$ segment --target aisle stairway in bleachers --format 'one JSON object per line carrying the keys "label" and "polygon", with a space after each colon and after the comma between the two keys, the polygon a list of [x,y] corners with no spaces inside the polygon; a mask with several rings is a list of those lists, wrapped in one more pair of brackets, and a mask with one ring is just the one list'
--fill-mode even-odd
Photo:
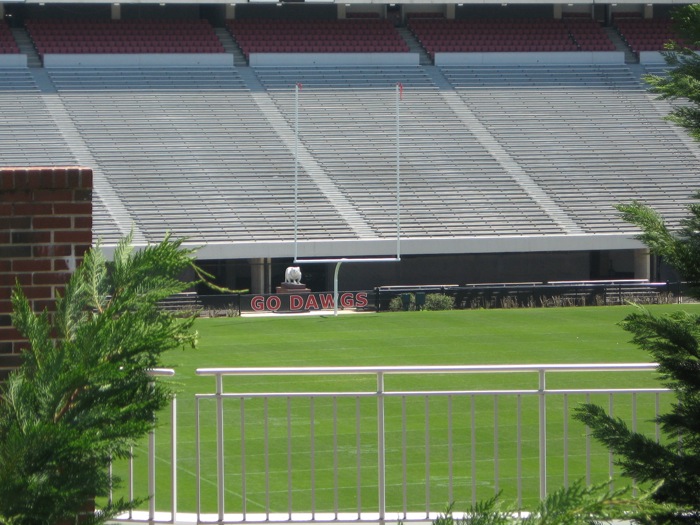
{"label": "aisle stairway in bleachers", "polygon": [[47,117],[56,124],[68,149],[75,160],[74,164],[91,168],[93,172],[93,184],[94,192],[92,201],[95,211],[95,216],[100,218],[93,222],[93,233],[95,239],[100,239],[104,242],[116,242],[125,235],[132,233],[134,242],[143,245],[146,241],[141,231],[135,226],[132,217],[121,198],[117,195],[100,164],[92,155],[84,139],[77,130],[75,123],[69,114],[46,70],[42,68],[32,68],[31,73],[37,87],[41,92],[41,99],[46,110]]}
{"label": "aisle stairway in bleachers", "polygon": [[76,160],[67,147],[60,127],[52,120],[42,99],[42,95],[28,68],[11,69],[7,68],[0,75],[0,129],[0,166],[15,166],[76,165]]}
{"label": "aisle stairway in bleachers", "polygon": [[638,200],[651,205],[675,221],[685,212],[683,205],[697,188],[698,165],[697,144],[681,144],[673,125],[663,120],[654,108],[649,95],[627,67],[620,66],[562,67],[499,67],[443,68],[444,73],[465,102],[489,131],[537,184],[541,187],[590,234],[618,231],[622,225],[614,207],[617,203]]}
{"label": "aisle stairway in bleachers", "polygon": [[[264,242],[292,238],[292,182],[293,156],[287,148],[281,146],[279,137],[258,109],[243,81],[234,68],[210,69],[169,68],[165,69],[50,69],[50,76],[77,129],[117,193],[148,240],[160,239],[166,232],[216,242]],[[348,236],[348,228],[325,197],[310,182],[303,172],[299,178],[309,198],[299,220],[311,237],[320,238]]]}
{"label": "aisle stairway in bleachers", "polygon": [[618,51],[624,52],[625,59],[625,63],[630,64],[634,64],[639,63],[639,56],[632,51],[626,44],[622,39],[618,32],[614,28],[610,27],[606,27],[605,31],[608,37]]}
{"label": "aisle stairway in bleachers", "polygon": [[[89,165],[96,170],[95,233],[110,242],[132,224],[145,241],[157,240],[168,232],[204,243],[276,246],[293,238],[294,170],[298,167],[300,187],[300,231],[302,240],[341,242],[390,239],[395,235],[396,176],[400,176],[403,237],[436,240],[558,236],[578,237],[626,231],[613,206],[636,198],[653,206],[674,222],[683,215],[700,175],[700,149],[684,132],[662,118],[666,110],[647,93],[640,80],[643,65],[626,66],[315,67],[235,68],[7,68],[0,77],[0,165]],[[295,158],[295,84],[302,86],[299,96],[299,155]]]}
{"label": "aisle stairway in bleachers", "polygon": [[491,134],[470,108],[452,88],[439,67],[426,67],[426,71],[440,88],[440,94],[446,104],[471,132],[488,153],[494,157],[505,171],[560,229],[567,234],[582,234],[582,230],[554,200],[540,187],[507,151],[495,136]]}
{"label": "aisle stairway in bleachers", "polygon": [[27,67],[41,67],[41,61],[25,29],[21,28],[12,28],[12,35],[17,45],[19,52],[27,56]]}
{"label": "aisle stairway in bleachers", "polygon": [[[499,235],[518,231],[522,234],[564,233],[563,231],[521,187],[444,102],[438,89],[423,68],[257,68],[256,73],[290,123],[295,119],[294,84],[303,84],[299,107],[300,134],[305,145],[368,222],[389,238],[395,231],[395,222],[391,213],[397,169],[397,146],[398,142],[402,214],[402,232],[407,236]],[[399,122],[397,131],[397,96]],[[403,87],[397,92],[397,82]]]}
{"label": "aisle stairway in bleachers", "polygon": [[306,207],[307,197],[315,198],[316,192],[320,191],[329,201],[333,206],[338,216],[344,220],[355,236],[362,239],[378,239],[377,234],[339,190],[334,180],[333,181],[308,150],[297,134],[296,123],[292,126],[283,116],[266,91],[251,68],[242,68],[239,73],[251,91],[251,96],[257,106],[280,138],[280,145],[294,152],[295,159],[294,170],[295,179],[294,184],[298,187],[298,174],[303,171],[307,174],[313,186],[311,193],[301,188],[296,188],[296,210]]}
{"label": "aisle stairway in bleachers", "polygon": [[410,30],[405,27],[398,27],[396,30],[406,43],[408,47],[409,52],[417,53],[419,56],[419,64],[425,66],[432,65],[432,60],[424,48],[420,44]]}
{"label": "aisle stairway in bleachers", "polygon": [[242,67],[247,65],[245,57],[236,43],[233,39],[229,31],[224,27],[216,27],[214,30],[226,53],[232,54],[234,59],[232,64],[236,67]]}

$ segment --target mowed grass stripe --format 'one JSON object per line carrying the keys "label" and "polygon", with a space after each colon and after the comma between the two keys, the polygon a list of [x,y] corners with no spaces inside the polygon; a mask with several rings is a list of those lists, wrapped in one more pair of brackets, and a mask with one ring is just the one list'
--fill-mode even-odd
{"label": "mowed grass stripe", "polygon": [[[194,394],[214,392],[214,378],[195,376],[195,369],[204,367],[363,366],[649,362],[649,356],[629,343],[630,336],[617,325],[634,307],[610,307],[387,313],[337,316],[261,317],[198,319],[200,345],[196,351],[176,351],[166,356],[166,362],[177,369],[178,411],[178,507],[181,512],[195,510]],[[260,398],[245,401],[246,511],[258,513],[266,506],[265,485],[269,483],[272,512],[310,511],[313,479],[316,512],[331,511],[337,497],[340,512],[373,511],[377,496],[376,447],[376,400],[362,399],[315,400],[313,409],[317,421],[313,428],[315,457],[303,452],[292,457],[291,503],[288,488],[287,426],[291,425],[293,447],[310,448],[309,400],[295,400],[288,420],[286,401],[269,401],[267,446],[261,423],[265,408]],[[422,398],[387,399],[387,494],[390,510],[423,508],[427,498],[434,510],[441,510],[452,496],[458,507],[471,501],[472,469],[476,472],[477,498],[489,498],[497,488],[513,500],[516,496],[516,396],[498,400],[498,443],[494,444],[494,398],[454,396],[452,400],[452,462],[448,451],[447,398],[426,400]],[[284,377],[225,378],[225,390],[235,392],[374,391],[376,384],[372,376]],[[585,431],[563,412],[561,400],[548,405],[548,481],[553,488],[564,482],[563,437],[564,420],[569,423],[569,472],[585,472]],[[395,390],[517,388],[536,389],[536,378],[529,374],[479,375],[399,376],[388,379],[388,387]],[[527,504],[537,500],[537,403],[536,397],[521,397],[523,501]],[[239,403],[226,401],[226,512],[240,512],[243,483],[236,459],[241,452]],[[216,512],[215,410],[213,401],[201,404],[202,474],[202,511]],[[565,374],[550,375],[548,388],[659,387],[659,383],[651,374]],[[170,509],[168,427],[166,414],[158,434],[157,509]],[[608,453],[594,442],[591,468],[597,480],[608,479]],[[640,396],[636,403],[642,415],[638,426],[654,431],[646,421],[653,415],[653,399]],[[139,446],[136,493],[146,495],[145,448]],[[700,312],[698,305],[651,306],[652,311],[661,313],[681,309]],[[471,410],[476,414],[475,444],[478,456],[471,460]],[[616,407],[616,415],[626,417],[631,411],[631,397]],[[333,411],[339,415],[336,433],[340,453],[333,455]],[[359,503],[354,493],[359,474],[363,486]],[[427,413],[431,421],[427,444],[423,421]],[[573,395],[569,400],[569,412],[584,398]],[[430,484],[426,483],[425,455],[430,457]],[[400,449],[404,439],[408,449],[405,466]],[[595,396],[592,400],[607,407],[607,396]],[[269,473],[265,476],[265,445],[268,449]],[[409,481],[405,490],[401,486],[404,472]],[[497,487],[493,476],[497,468],[500,479]],[[336,495],[332,488],[336,476],[339,487]],[[358,410],[360,434],[359,443],[356,434]],[[494,462],[494,449],[498,449],[498,464]],[[409,417],[404,424],[401,410]]]}

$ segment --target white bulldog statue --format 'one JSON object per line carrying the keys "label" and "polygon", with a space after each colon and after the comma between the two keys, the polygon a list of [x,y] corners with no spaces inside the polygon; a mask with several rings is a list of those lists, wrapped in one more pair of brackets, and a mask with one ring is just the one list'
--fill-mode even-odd
{"label": "white bulldog statue", "polygon": [[296,284],[300,284],[301,279],[302,275],[301,271],[299,267],[287,267],[285,273],[285,283]]}

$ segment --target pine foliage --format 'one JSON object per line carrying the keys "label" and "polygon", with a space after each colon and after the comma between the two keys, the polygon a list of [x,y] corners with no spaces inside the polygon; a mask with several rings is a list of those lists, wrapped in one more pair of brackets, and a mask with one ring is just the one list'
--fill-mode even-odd
{"label": "pine foliage", "polygon": [[[149,375],[149,370],[160,367],[162,353],[175,348],[196,346],[196,334],[192,329],[194,317],[179,318],[158,308],[157,302],[192,285],[181,280],[184,271],[193,267],[192,251],[181,248],[181,241],[166,240],[136,252],[131,246],[131,238],[127,237],[118,244],[112,264],[107,262],[99,247],[88,252],[57,301],[55,314],[35,313],[18,285],[12,294],[13,323],[29,342],[22,364],[2,386],[3,401],[0,405],[0,522],[10,525],[51,525],[74,522],[90,501],[108,495],[111,483],[107,470],[110,460],[128,457],[132,445],[155,426],[154,415],[168,404],[172,394],[167,386]],[[119,500],[83,517],[81,523],[101,522],[139,502]]]}
{"label": "pine foliage", "polygon": [[[700,297],[700,242],[700,203],[694,202],[687,206],[689,216],[681,220],[679,231],[671,231],[656,211],[638,202],[633,202],[629,204],[616,206],[622,219],[639,227],[641,231],[636,237],[649,248],[651,252],[661,257],[669,264],[675,268],[691,286],[691,291],[696,297]],[[700,199],[700,192],[693,195],[693,199]]]}
{"label": "pine foliage", "polygon": [[433,525],[589,525],[601,523],[611,523],[618,520],[646,514],[647,509],[659,507],[643,498],[633,498],[629,496],[629,487],[615,490],[610,488],[608,483],[587,486],[582,479],[567,487],[563,487],[547,496],[532,512],[522,513],[513,508],[505,507],[498,496],[484,501],[480,501],[468,508],[463,517],[455,518],[453,514],[453,506],[449,506],[443,514],[433,521]]}
{"label": "pine foliage", "polygon": [[680,7],[673,11],[672,16],[675,31],[681,36],[683,40],[669,42],[666,46],[665,57],[666,61],[671,68],[666,76],[651,75],[644,77],[652,87],[652,92],[659,94],[662,99],[674,100],[679,99],[688,102],[675,107],[668,118],[677,124],[687,129],[696,140],[700,140],[700,57],[693,50],[700,46],[700,5],[694,4]]}
{"label": "pine foliage", "polygon": [[522,525],[590,525],[596,523],[608,523],[627,516],[632,508],[636,508],[640,502],[627,497],[628,489],[611,490],[607,483],[586,486],[584,481],[580,480],[568,487],[563,487],[548,495],[529,516],[522,520]]}
{"label": "pine foliage", "polygon": [[[612,450],[623,474],[641,483],[656,486],[652,499],[661,506],[644,519],[639,518],[638,523],[669,524],[700,524],[700,316],[683,311],[657,317],[640,307],[620,324],[632,335],[632,342],[649,353],[653,360],[658,363],[658,373],[663,384],[674,391],[675,400],[669,411],[656,417],[664,436],[659,443],[655,437],[632,431],[621,419],[612,417],[601,407],[589,403],[578,408],[574,417],[587,425],[596,439]],[[698,296],[700,280],[700,205],[690,205],[690,217],[684,221],[679,232],[670,231],[659,216],[652,210],[638,203],[619,207],[625,219],[639,227],[642,233],[638,236],[655,254],[660,255],[678,270],[682,277],[690,282],[693,295]]]}

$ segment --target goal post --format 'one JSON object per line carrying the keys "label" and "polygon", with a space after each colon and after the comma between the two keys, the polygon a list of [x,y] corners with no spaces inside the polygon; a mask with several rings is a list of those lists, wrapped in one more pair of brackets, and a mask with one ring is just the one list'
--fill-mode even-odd
{"label": "goal post", "polygon": [[304,258],[299,256],[299,230],[298,219],[299,197],[299,95],[303,84],[296,82],[295,87],[294,104],[295,102],[294,119],[295,146],[294,151],[295,160],[294,165],[294,255],[293,260],[294,264],[335,264],[334,277],[334,316],[338,316],[338,279],[340,268],[343,263],[384,263],[401,261],[401,191],[400,163],[401,153],[400,130],[400,102],[403,97],[403,86],[400,82],[395,84],[395,191],[396,255],[392,257],[348,257],[326,258]]}

